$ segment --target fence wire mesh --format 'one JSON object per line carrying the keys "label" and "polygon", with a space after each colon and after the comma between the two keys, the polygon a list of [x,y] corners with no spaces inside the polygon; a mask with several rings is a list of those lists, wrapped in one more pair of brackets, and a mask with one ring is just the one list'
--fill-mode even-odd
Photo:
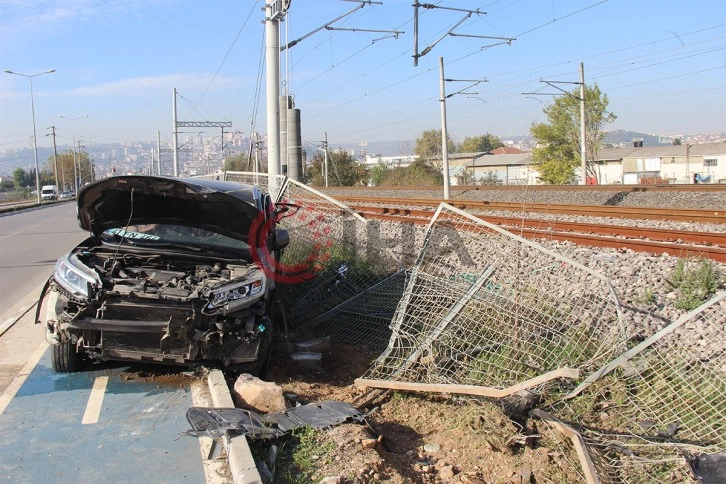
{"label": "fence wire mesh", "polygon": [[596,468],[596,474],[600,482],[616,484],[645,484],[655,482],[679,484],[691,482],[698,482],[695,478],[689,463],[689,457],[680,449],[663,444],[631,440],[622,437],[604,441],[600,439],[585,439],[588,451]]}
{"label": "fence wire mesh", "polygon": [[392,335],[387,348],[363,379],[441,384],[464,384],[500,388],[508,387],[561,368],[595,369],[612,357],[624,341],[617,298],[607,280],[584,266],[443,203],[436,213],[427,231],[424,245],[412,270],[405,291],[392,322]]}
{"label": "fence wire mesh", "polygon": [[600,476],[606,482],[652,482],[653,472],[670,478],[665,482],[687,482],[695,480],[687,460],[704,454],[722,452],[726,447],[726,292],[721,292],[699,308],[683,316],[595,373],[592,383],[575,397],[553,404],[553,410],[570,422],[576,422],[585,434]]}
{"label": "fence wire mesh", "polygon": [[345,205],[300,183],[281,177],[272,177],[262,174],[226,172],[226,180],[257,184],[271,194],[278,194],[280,203],[289,205],[289,212],[283,213],[278,226],[289,231],[290,241],[276,270],[276,282],[281,302],[285,308],[290,330],[329,335],[341,340],[363,345],[372,350],[381,350],[391,334],[388,325],[402,292],[404,276],[405,247],[398,235],[401,229],[392,223],[372,223],[364,219]]}

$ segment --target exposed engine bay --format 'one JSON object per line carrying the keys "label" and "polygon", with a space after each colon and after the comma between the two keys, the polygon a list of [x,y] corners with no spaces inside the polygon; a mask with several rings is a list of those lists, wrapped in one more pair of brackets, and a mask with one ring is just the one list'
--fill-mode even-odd
{"label": "exposed engine bay", "polygon": [[214,260],[194,255],[147,253],[137,250],[114,250],[107,247],[86,248],[82,246],[58,261],[50,286],[52,291],[47,302],[47,337],[51,343],[73,346],[75,351],[97,360],[111,359],[192,365],[212,361],[232,368],[254,362],[269,348],[271,333],[268,283],[264,274],[257,265],[241,260]]}

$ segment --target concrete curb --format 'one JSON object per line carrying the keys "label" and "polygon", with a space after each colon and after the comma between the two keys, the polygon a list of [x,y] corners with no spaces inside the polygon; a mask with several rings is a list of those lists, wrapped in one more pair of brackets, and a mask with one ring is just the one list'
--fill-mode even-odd
{"label": "concrete curb", "polygon": [[[227,453],[229,466],[232,474],[234,484],[262,484],[262,480],[257,470],[255,462],[250,450],[246,437],[243,435],[231,436],[228,431],[223,439]],[[210,370],[208,377],[208,383],[214,407],[231,408],[235,407],[225,379],[223,373],[219,370]]]}

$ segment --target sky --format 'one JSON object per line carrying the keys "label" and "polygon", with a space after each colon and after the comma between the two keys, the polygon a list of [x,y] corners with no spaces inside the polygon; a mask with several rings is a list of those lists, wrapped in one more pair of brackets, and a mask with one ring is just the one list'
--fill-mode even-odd
{"label": "sky", "polygon": [[[726,131],[726,3],[722,0],[430,0],[435,7],[418,9],[418,66],[414,65],[414,9],[412,0],[382,0],[365,4],[349,0],[292,0],[281,30],[281,45],[300,40],[281,54],[281,92],[290,94],[301,111],[301,130],[305,142],[319,142],[327,135],[330,145],[416,139],[423,131],[442,127],[440,58],[443,68],[447,131],[455,141],[488,133],[501,137],[528,134],[531,124],[548,121],[542,110],[556,99],[555,92],[577,90],[582,62],[586,85],[598,84],[617,120],[604,127],[656,134],[720,133]],[[38,146],[53,146],[49,127],[55,126],[58,145],[134,142],[172,139],[172,95],[176,88],[178,121],[231,121],[231,131],[265,133],[264,0],[0,0],[0,69],[27,75],[0,74],[0,151],[32,147],[34,110]],[[220,135],[221,129],[185,128],[179,137],[197,134]],[[348,13],[328,29],[321,27]]]}

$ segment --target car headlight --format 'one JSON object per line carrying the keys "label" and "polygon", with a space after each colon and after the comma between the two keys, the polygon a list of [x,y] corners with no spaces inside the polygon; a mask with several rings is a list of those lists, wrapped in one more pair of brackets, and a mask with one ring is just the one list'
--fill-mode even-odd
{"label": "car headlight", "polygon": [[55,281],[66,290],[77,297],[89,299],[94,289],[101,286],[101,282],[99,277],[94,271],[83,264],[74,254],[70,254],[58,259],[55,269],[54,276]]}
{"label": "car headlight", "polygon": [[257,273],[254,277],[240,282],[225,284],[211,290],[209,296],[209,303],[206,310],[214,310],[222,308],[229,309],[239,306],[250,304],[264,294],[266,287],[266,277],[261,273]]}

